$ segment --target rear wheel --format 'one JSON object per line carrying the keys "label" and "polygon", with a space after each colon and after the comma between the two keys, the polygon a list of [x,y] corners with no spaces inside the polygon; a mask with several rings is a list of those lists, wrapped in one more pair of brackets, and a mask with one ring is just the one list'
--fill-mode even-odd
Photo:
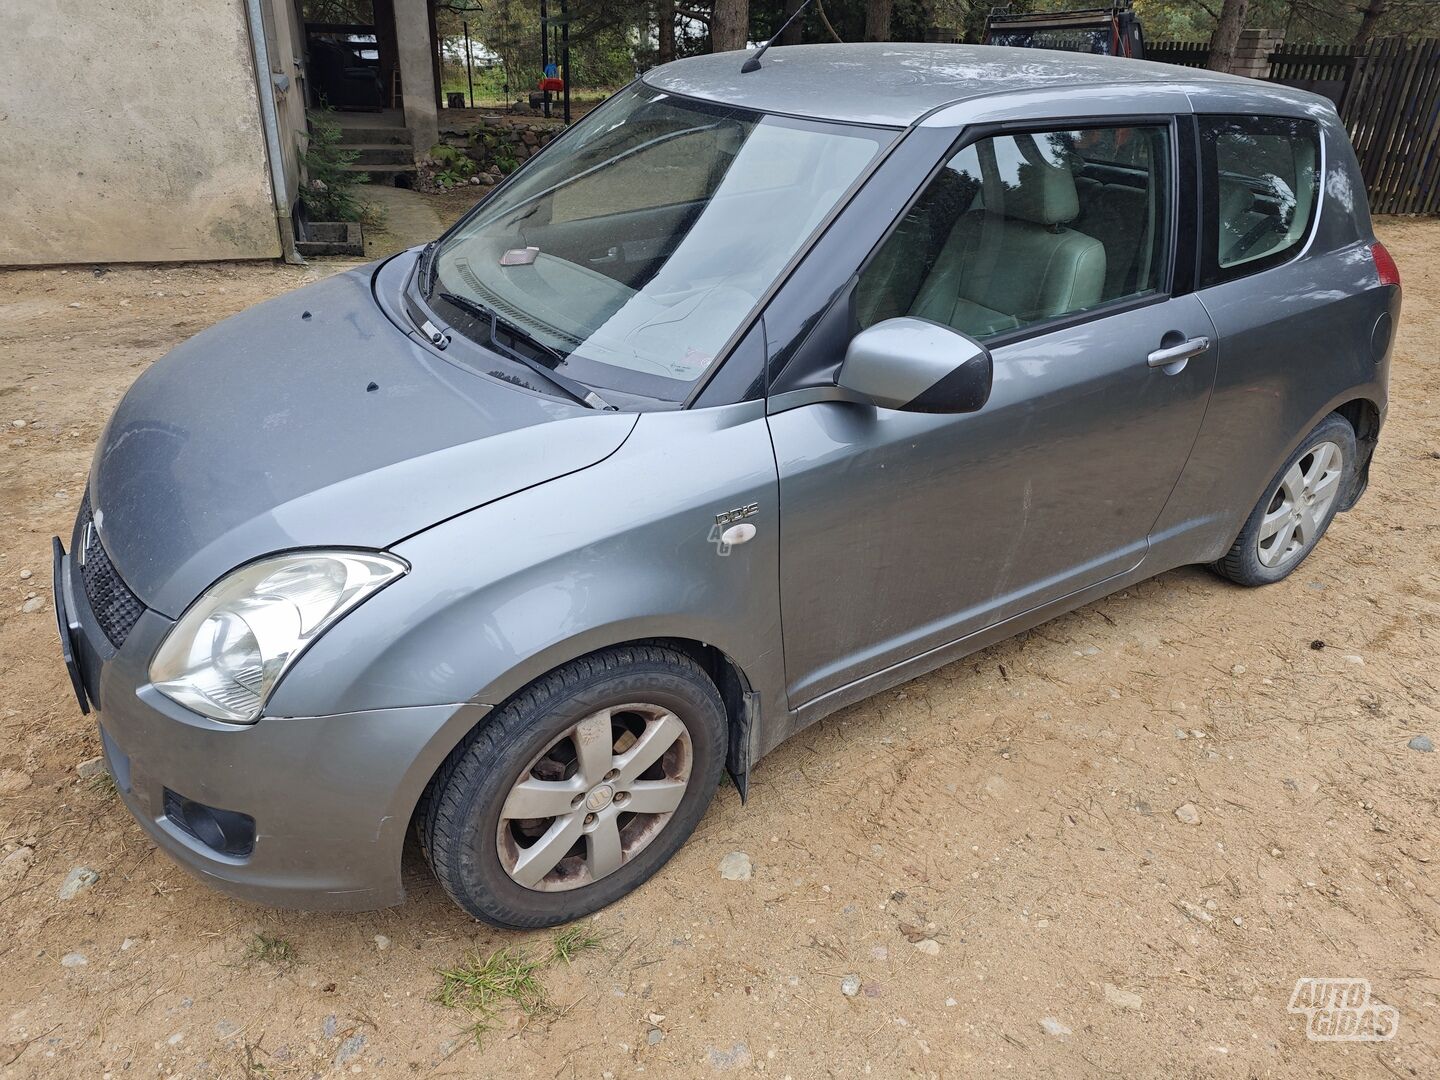
{"label": "rear wheel", "polygon": [[1347,420],[1337,414],[1330,414],[1310,433],[1279,471],[1259,503],[1252,512],[1227,555],[1213,566],[1219,574],[1241,585],[1254,586],[1279,581],[1299,566],[1322,537],[1340,506],[1340,496],[1352,476],[1356,457],[1355,434]]}
{"label": "rear wheel", "polygon": [[496,925],[520,928],[555,925],[582,917],[624,896],[653,875],[686,840],[707,809],[724,764],[727,720],[718,691],[701,668],[684,654],[657,646],[614,648],[569,664],[538,681],[488,718],[446,761],[421,806],[418,825],[427,859],[449,896],[470,914]]}

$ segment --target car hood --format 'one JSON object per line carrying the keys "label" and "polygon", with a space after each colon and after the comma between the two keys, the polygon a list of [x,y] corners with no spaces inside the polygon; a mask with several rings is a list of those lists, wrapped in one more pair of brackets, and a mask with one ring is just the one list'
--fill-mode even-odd
{"label": "car hood", "polygon": [[128,391],[101,437],[91,471],[90,497],[100,538],[121,577],[146,605],[174,618],[208,585],[241,563],[280,549],[321,546],[383,548],[447,518],[602,460],[620,447],[636,423],[636,414],[600,413],[518,388],[444,358],[396,326],[379,308],[372,293],[371,267],[343,273],[254,307],[197,335],[153,365]]}

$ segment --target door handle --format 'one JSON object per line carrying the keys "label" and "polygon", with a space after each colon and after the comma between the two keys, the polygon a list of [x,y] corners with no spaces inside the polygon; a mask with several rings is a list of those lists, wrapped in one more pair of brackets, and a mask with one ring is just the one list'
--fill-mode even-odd
{"label": "door handle", "polygon": [[1152,368],[1161,368],[1199,355],[1209,350],[1211,342],[1208,336],[1200,336],[1186,340],[1176,345],[1152,351],[1147,358],[1147,365]]}

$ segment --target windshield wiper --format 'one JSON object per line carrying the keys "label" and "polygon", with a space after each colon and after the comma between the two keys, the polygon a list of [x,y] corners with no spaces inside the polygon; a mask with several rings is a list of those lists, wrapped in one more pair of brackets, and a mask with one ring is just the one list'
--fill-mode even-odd
{"label": "windshield wiper", "polygon": [[552,357],[557,365],[566,360],[562,353],[540,341],[521,327],[500,318],[494,310],[470,298],[442,291],[438,294],[438,298],[489,324],[489,345],[550,382],[575,401],[588,407],[604,411],[619,411],[583,383],[558,373],[551,367],[515,348],[498,341],[496,329],[503,327],[507,333]]}
{"label": "windshield wiper", "polygon": [[418,262],[418,279],[421,295],[428,299],[434,287],[436,261],[435,256],[438,240],[432,240],[423,247]]}
{"label": "windshield wiper", "polygon": [[509,335],[522,341],[545,354],[557,365],[567,362],[565,354],[545,343],[519,325],[503,318],[493,309],[473,299],[456,294],[441,291],[438,297],[476,317],[490,322],[496,327],[503,328]]}

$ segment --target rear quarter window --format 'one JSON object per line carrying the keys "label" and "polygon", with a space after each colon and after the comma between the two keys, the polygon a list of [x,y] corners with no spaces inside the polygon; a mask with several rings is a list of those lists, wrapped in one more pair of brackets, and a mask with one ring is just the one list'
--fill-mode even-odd
{"label": "rear quarter window", "polygon": [[1206,116],[1200,118],[1205,208],[1203,263],[1203,284],[1214,284],[1273,267],[1294,257],[1303,247],[1319,208],[1320,134],[1316,122],[1295,118],[1252,116]]}

